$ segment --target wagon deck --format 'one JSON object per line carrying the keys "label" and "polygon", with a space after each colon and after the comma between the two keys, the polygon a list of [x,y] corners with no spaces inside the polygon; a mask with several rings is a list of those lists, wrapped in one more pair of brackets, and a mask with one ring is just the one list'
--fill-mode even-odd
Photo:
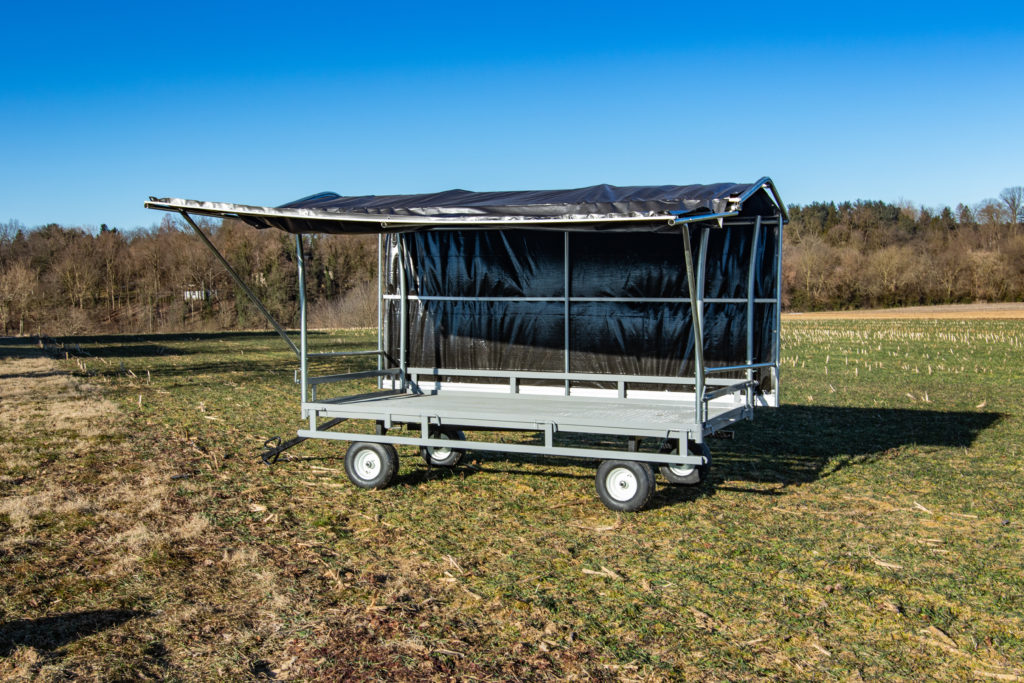
{"label": "wagon deck", "polygon": [[[534,453],[573,457],[592,458],[599,453],[651,462],[678,463],[682,460],[677,456],[646,453],[635,455],[602,449],[560,446],[553,444],[559,434],[628,435],[660,441],[686,439],[702,431],[706,435],[744,418],[747,410],[743,404],[711,404],[704,425],[693,424],[694,405],[692,400],[656,400],[524,395],[513,396],[475,392],[451,391],[432,395],[422,395],[386,392],[308,404],[314,418],[341,418],[380,421],[387,430],[398,424],[417,425],[422,435],[411,437],[384,437],[383,441],[408,445],[447,445],[432,442],[429,433],[430,427],[449,427],[461,430],[468,429],[537,432],[550,438],[542,445],[476,441],[467,441],[459,445],[464,450]],[[369,439],[366,434],[309,429],[300,431],[299,436],[342,440]],[[702,457],[689,455],[687,464],[702,464]],[[428,427],[428,434],[422,436],[423,424]]]}

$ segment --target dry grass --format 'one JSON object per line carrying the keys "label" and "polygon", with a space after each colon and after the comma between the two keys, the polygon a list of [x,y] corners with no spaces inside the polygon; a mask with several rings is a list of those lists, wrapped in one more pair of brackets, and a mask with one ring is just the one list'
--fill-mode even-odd
{"label": "dry grass", "polygon": [[[711,485],[697,490],[659,487],[651,511],[619,516],[603,508],[594,495],[591,467],[518,457],[481,458],[452,472],[426,471],[416,453],[403,449],[398,485],[381,493],[357,490],[345,481],[336,444],[306,442],[274,469],[253,459],[263,439],[298,427],[292,359],[268,335],[79,339],[89,356],[56,364],[33,366],[39,380],[50,382],[68,421],[102,396],[117,409],[72,428],[53,429],[45,392],[18,390],[16,401],[0,390],[0,678],[73,679],[276,679],[531,680],[971,679],[1024,677],[1024,531],[1021,450],[1024,422],[1016,385],[1024,367],[1024,328],[1015,321],[788,321],[784,328],[784,407],[738,427],[735,441],[715,442]],[[314,334],[316,349],[365,349],[371,333]],[[359,369],[371,359],[331,360],[335,371]]]}
{"label": "dry grass", "polygon": [[[219,665],[209,664],[211,656],[222,659],[234,640],[252,641],[261,637],[254,631],[252,614],[262,595],[274,587],[274,578],[260,565],[257,550],[231,548],[231,538],[212,529],[208,518],[193,505],[184,503],[172,482],[177,469],[172,459],[151,459],[133,439],[127,418],[113,403],[99,397],[98,392],[60,369],[55,361],[34,355],[27,358],[7,358],[0,369],[0,436],[23,456],[3,461],[0,495],[0,557],[4,571],[4,596],[0,604],[0,678],[120,678],[140,674],[160,677],[168,673],[159,663],[169,657],[208,663],[193,670],[214,677]],[[118,653],[101,659],[64,652],[60,630],[68,622],[73,642],[76,632],[104,631],[102,636],[92,638],[92,646]],[[187,642],[212,624],[217,623],[218,639],[197,648]],[[218,605],[230,594],[236,606],[230,615]],[[9,629],[12,617],[25,615],[19,631]],[[150,643],[154,637],[161,643],[156,657]]]}

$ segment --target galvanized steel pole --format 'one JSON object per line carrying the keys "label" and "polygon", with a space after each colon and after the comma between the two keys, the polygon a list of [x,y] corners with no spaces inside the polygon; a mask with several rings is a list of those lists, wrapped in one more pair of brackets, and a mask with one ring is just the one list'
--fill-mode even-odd
{"label": "galvanized steel pole", "polygon": [[305,277],[305,264],[302,240],[302,235],[296,234],[296,248],[298,272],[298,280],[300,315],[300,374],[302,405],[307,401],[308,393],[308,351],[307,328],[307,307]]}
{"label": "galvanized steel pole", "polygon": [[399,273],[401,298],[400,305],[400,328],[399,351],[399,364],[401,376],[401,390],[405,391],[407,387],[407,349],[408,315],[408,285],[406,269],[406,256],[407,252],[405,234],[400,232],[397,237],[399,242]]}
{"label": "galvanized steel pole", "polygon": [[[752,365],[754,361],[754,349],[755,281],[757,246],[761,228],[761,217],[757,216],[750,245],[750,254],[747,289],[747,356],[746,361],[748,365]],[[748,387],[746,394],[748,407],[753,404],[753,389]],[[754,370],[748,368],[747,374],[747,381],[754,380]]]}
{"label": "galvanized steel pole", "polygon": [[[384,361],[383,354],[384,349],[382,337],[383,297],[383,234],[378,232],[377,247],[377,309],[377,371],[382,370]],[[377,381],[378,390],[383,387],[383,378],[378,376]]]}
{"label": "galvanized steel pole", "polygon": [[683,239],[684,251],[684,258],[691,304],[691,317],[694,340],[695,360],[695,423],[700,426],[703,422],[703,413],[702,408],[704,385],[704,371],[703,338],[698,296],[692,250],[688,226],[684,225],[681,230]]}

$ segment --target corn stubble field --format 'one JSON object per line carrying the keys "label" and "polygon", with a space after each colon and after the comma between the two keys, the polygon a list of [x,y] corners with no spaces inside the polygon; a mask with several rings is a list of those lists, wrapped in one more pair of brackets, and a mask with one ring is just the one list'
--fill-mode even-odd
{"label": "corn stubble field", "polygon": [[[411,450],[402,451],[399,484],[380,493],[357,490],[343,476],[341,445],[307,441],[273,469],[254,459],[264,439],[299,427],[293,360],[274,336],[258,334],[63,339],[47,348],[54,360],[27,341],[0,341],[0,474],[0,678],[331,679],[590,679],[607,680],[813,678],[1018,680],[1024,676],[1024,425],[1020,391],[1024,375],[1024,321],[829,321],[809,320],[784,323],[784,407],[737,427],[735,439],[712,441],[715,462],[709,484],[696,489],[659,487],[649,511],[613,514],[596,500],[592,467],[519,457],[468,458],[454,471],[429,470]],[[371,331],[315,334],[316,348],[360,349],[374,345]],[[366,359],[332,366],[355,370]]]}

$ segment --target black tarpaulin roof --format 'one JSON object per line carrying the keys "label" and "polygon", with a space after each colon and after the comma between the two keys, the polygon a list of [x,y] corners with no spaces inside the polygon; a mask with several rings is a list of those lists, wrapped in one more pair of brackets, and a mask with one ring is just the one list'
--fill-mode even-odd
{"label": "black tarpaulin roof", "polygon": [[369,233],[411,230],[528,227],[532,229],[659,231],[677,224],[716,217],[740,215],[786,215],[772,181],[767,177],[750,184],[720,183],[705,185],[618,186],[600,185],[568,190],[485,192],[454,190],[431,194],[344,197],[334,193],[315,194],[275,208],[171,198],[152,198],[144,204],[148,208],[243,220],[257,228],[278,228],[291,233]]}

